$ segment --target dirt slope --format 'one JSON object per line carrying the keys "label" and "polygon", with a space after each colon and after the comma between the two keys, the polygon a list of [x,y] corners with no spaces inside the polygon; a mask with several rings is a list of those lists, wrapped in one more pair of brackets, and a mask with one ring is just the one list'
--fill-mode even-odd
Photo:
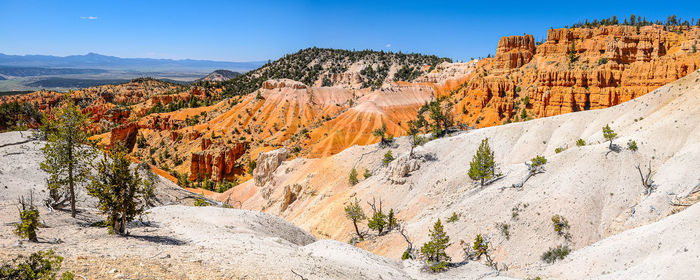
{"label": "dirt slope", "polygon": [[[379,149],[376,145],[352,147],[334,156],[318,159],[296,159],[283,163],[265,186],[256,186],[251,180],[218,197],[242,202],[243,208],[260,210],[279,215],[319,237],[348,240],[352,231],[352,224],[344,218],[343,205],[353,197],[366,201],[376,198],[384,201],[384,209],[393,208],[399,212],[398,217],[408,224],[408,232],[417,244],[426,242],[428,229],[437,218],[446,219],[454,213],[461,215],[459,221],[445,225],[452,240],[471,240],[478,233],[487,234],[493,243],[497,261],[507,265],[513,276],[530,276],[527,267],[542,266],[539,256],[549,248],[565,242],[553,230],[550,218],[557,214],[565,217],[571,225],[572,242],[568,245],[577,250],[621,232],[661,220],[675,210],[670,202],[687,196],[700,181],[696,166],[700,166],[700,136],[698,126],[700,122],[700,74],[696,72],[634,100],[606,109],[568,114],[501,126],[475,130],[430,142],[416,150],[423,158],[418,163],[419,169],[404,177],[391,175],[406,167],[400,164],[409,150],[405,139],[399,139],[397,148]],[[486,187],[475,186],[467,175],[468,164],[480,141],[487,137],[495,152],[497,165],[505,177]],[[378,254],[397,259],[405,247],[401,236],[394,232],[359,245]],[[524,162],[537,155],[545,155],[548,160],[546,172],[532,177],[521,191],[509,187],[527,174]],[[650,162],[653,166],[657,188],[651,195],[645,196],[635,165],[639,164],[643,167]],[[619,152],[609,152],[608,145],[602,138],[601,127],[609,123],[619,136],[614,142],[622,148]],[[367,168],[373,175],[353,187],[348,184],[348,174],[353,166],[362,174]],[[388,167],[381,166],[382,155],[390,149],[398,159]],[[495,226],[497,222],[510,224],[510,239],[506,239]],[[460,250],[456,241],[447,251],[454,257],[461,258]],[[634,152],[626,149],[628,140],[636,140],[640,150]],[[589,144],[578,148],[575,143],[580,137]],[[554,151],[558,147],[565,148],[560,154]],[[567,270],[562,270],[562,277],[568,278]],[[370,211],[364,201],[365,213]]]}

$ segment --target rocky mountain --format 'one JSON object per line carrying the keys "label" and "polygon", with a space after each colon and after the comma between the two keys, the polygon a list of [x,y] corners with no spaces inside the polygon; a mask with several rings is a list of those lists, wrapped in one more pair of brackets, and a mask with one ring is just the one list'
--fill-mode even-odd
{"label": "rocky mountain", "polygon": [[[134,149],[134,156],[164,170],[175,178],[241,182],[252,178],[246,168],[255,162],[259,153],[286,146],[294,157],[316,158],[336,154],[352,146],[376,143],[381,139],[373,132],[384,126],[388,136],[406,135],[409,121],[416,119],[419,112],[427,110],[426,103],[436,101],[446,113],[453,129],[484,127],[578,111],[606,108],[633,99],[690,73],[700,66],[700,54],[691,47],[700,40],[699,27],[650,25],[640,27],[616,25],[585,28],[549,29],[547,40],[537,43],[531,35],[504,37],[498,42],[496,57],[457,64],[434,56],[366,51],[352,51],[312,48],[302,50],[227,81],[179,85],[150,80],[138,80],[120,85],[89,88],[74,92],[74,98],[84,104],[86,112],[94,112],[94,131],[104,133],[96,136],[103,144],[141,135],[146,143]],[[5,101],[29,101],[45,110],[57,101],[58,93],[39,92],[22,97],[3,97]],[[422,112],[429,122],[432,117]]]}
{"label": "rocky mountain", "polygon": [[183,70],[212,71],[216,69],[232,69],[238,71],[247,71],[258,67],[263,64],[260,62],[232,62],[184,59],[183,60],[163,59],[137,58],[123,58],[112,56],[108,56],[95,53],[89,53],[84,55],[72,55],[63,57],[47,55],[12,55],[0,54],[0,65],[11,66],[31,67],[72,68],[86,68],[132,70],[146,71],[168,70],[166,71]]}
{"label": "rocky mountain", "polygon": [[242,74],[233,71],[225,70],[216,70],[204,77],[197,80],[200,81],[219,82],[229,80],[238,76]]}

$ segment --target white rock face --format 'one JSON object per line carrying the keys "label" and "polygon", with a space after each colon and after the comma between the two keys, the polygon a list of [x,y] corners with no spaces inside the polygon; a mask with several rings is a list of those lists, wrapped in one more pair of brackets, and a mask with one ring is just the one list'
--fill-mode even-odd
{"label": "white rock face", "polygon": [[256,168],[254,169],[253,174],[256,186],[262,186],[266,183],[270,181],[274,172],[281,163],[287,158],[288,152],[287,148],[283,148],[275,150],[265,153],[260,153],[258,157],[257,164]]}
{"label": "white rock face", "polygon": [[405,178],[409,173],[419,169],[422,160],[414,158],[410,158],[408,155],[404,155],[391,162],[388,167],[389,179],[396,183],[405,183]]}

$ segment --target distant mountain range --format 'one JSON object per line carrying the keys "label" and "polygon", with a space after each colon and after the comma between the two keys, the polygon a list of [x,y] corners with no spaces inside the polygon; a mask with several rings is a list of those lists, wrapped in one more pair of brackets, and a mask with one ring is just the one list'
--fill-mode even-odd
{"label": "distant mountain range", "polygon": [[233,62],[185,59],[181,60],[165,59],[139,58],[123,58],[92,53],[84,55],[73,55],[64,57],[45,55],[8,55],[0,53],[0,65],[6,66],[27,67],[51,67],[74,68],[91,68],[113,70],[157,71],[171,71],[175,72],[184,71],[196,71],[209,72],[219,69],[228,69],[240,72],[246,72],[261,66],[266,62]]}

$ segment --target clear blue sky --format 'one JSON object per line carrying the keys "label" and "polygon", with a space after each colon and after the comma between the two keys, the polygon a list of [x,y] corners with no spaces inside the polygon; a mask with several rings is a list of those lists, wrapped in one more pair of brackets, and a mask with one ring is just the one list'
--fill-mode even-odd
{"label": "clear blue sky", "polygon": [[426,53],[462,60],[494,53],[500,36],[532,34],[538,39],[545,37],[548,27],[560,27],[588,18],[601,18],[616,15],[620,18],[633,14],[652,19],[665,19],[667,15],[675,14],[684,19],[700,16],[700,1],[572,1],[480,1],[473,3],[466,1],[284,1],[251,0],[247,1],[125,1],[66,1],[0,0],[0,54],[45,54],[62,56],[92,52],[123,57],[182,58],[234,61],[246,61],[274,59],[302,48],[314,46],[349,49],[368,49]]}

